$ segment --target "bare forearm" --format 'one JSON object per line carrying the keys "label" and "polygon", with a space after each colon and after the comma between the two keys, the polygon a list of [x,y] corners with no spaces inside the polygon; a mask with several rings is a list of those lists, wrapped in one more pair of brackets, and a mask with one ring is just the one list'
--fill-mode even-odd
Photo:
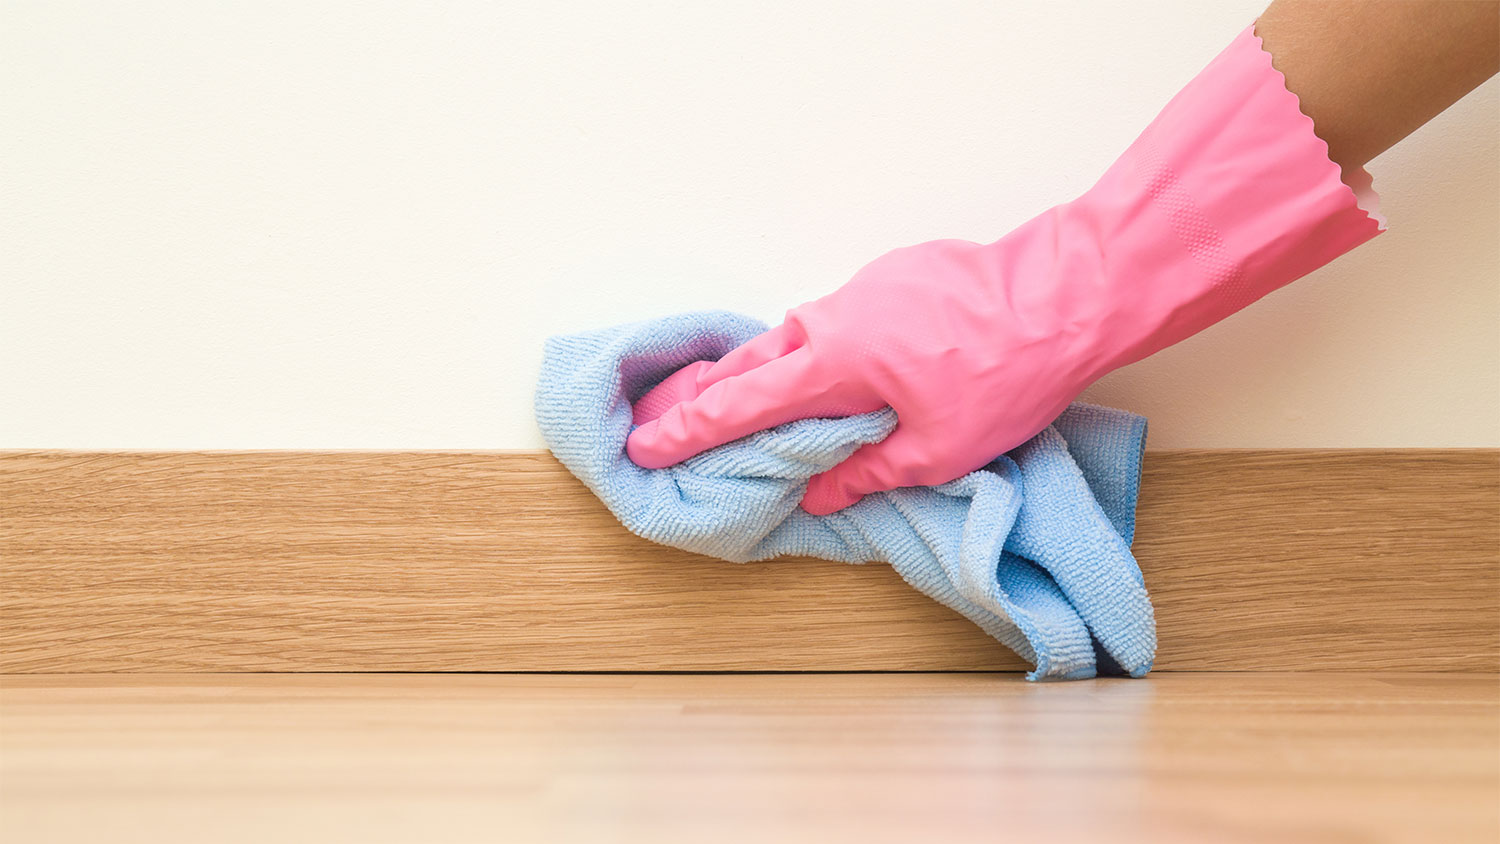
{"label": "bare forearm", "polygon": [[1328,143],[1331,158],[1345,168],[1358,167],[1395,144],[1500,70],[1500,3],[1493,0],[1275,0],[1258,19],[1256,31],[1321,138]]}

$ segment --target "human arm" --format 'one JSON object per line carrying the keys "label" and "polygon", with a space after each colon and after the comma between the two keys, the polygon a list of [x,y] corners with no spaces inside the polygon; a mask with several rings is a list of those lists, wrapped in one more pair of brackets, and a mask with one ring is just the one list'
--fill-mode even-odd
{"label": "human arm", "polygon": [[1317,135],[1329,144],[1329,157],[1346,169],[1363,165],[1420,127],[1500,70],[1500,3],[1492,0],[1275,0],[1257,20],[1256,28],[1275,67],[1285,75],[1287,88],[1299,97],[1301,108],[1313,121]]}

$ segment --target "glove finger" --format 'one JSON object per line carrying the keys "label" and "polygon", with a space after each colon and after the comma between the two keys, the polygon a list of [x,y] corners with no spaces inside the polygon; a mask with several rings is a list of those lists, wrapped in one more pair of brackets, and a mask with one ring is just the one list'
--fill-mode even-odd
{"label": "glove finger", "polygon": [[788,354],[804,345],[804,337],[799,329],[787,323],[783,323],[739,345],[712,364],[699,378],[700,391],[728,378],[742,375]]}
{"label": "glove finger", "polygon": [[682,367],[636,401],[632,410],[632,422],[637,425],[643,425],[659,417],[674,405],[695,399],[709,387],[727,378],[742,374],[789,353],[800,345],[800,341],[792,329],[783,324],[754,337],[732,350],[718,361],[698,361]]}
{"label": "glove finger", "polygon": [[697,361],[681,368],[654,387],[633,404],[632,411],[632,422],[636,425],[643,425],[659,417],[673,406],[696,398],[702,393],[703,387],[701,382],[708,369],[713,366],[713,361]]}
{"label": "glove finger", "polygon": [[631,460],[643,468],[655,469],[673,465],[709,449],[762,430],[794,420],[818,415],[820,399],[827,392],[813,372],[811,351],[799,349],[738,375],[725,378],[708,386],[695,399],[673,405],[658,417],[635,429],[627,439],[626,450]]}
{"label": "glove finger", "polygon": [[920,447],[925,439],[921,429],[899,425],[885,440],[861,447],[835,467],[811,478],[801,504],[805,511],[814,515],[826,515],[853,505],[868,494],[905,486],[934,485],[946,482],[964,473],[949,474],[941,464],[934,464],[926,450]]}

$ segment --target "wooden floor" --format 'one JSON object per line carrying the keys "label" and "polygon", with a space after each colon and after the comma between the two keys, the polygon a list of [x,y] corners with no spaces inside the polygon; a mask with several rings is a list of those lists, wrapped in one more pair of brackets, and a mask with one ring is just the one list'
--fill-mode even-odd
{"label": "wooden floor", "polygon": [[7,841],[528,841],[839,841],[1049,840],[1353,842],[1376,841],[1494,842],[1500,835],[1500,678],[1481,674],[1162,673],[1143,680],[1029,685],[1013,674],[581,675],[41,675],[0,677],[0,837]]}

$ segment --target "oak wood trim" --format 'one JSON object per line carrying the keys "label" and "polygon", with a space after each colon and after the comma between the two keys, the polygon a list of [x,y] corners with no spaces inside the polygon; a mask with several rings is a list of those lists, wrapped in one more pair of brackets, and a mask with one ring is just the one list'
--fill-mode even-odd
{"label": "oak wood trim", "polygon": [[[42,452],[0,452],[0,672],[356,671],[1011,670],[1023,664],[960,617],[915,593],[884,565],[850,566],[799,558],[739,566],[657,546],[628,534],[549,454],[534,452]],[[1500,670],[1500,450],[1185,450],[1148,452],[1135,549],[1156,603],[1161,643],[1157,667],[1164,670]]]}

